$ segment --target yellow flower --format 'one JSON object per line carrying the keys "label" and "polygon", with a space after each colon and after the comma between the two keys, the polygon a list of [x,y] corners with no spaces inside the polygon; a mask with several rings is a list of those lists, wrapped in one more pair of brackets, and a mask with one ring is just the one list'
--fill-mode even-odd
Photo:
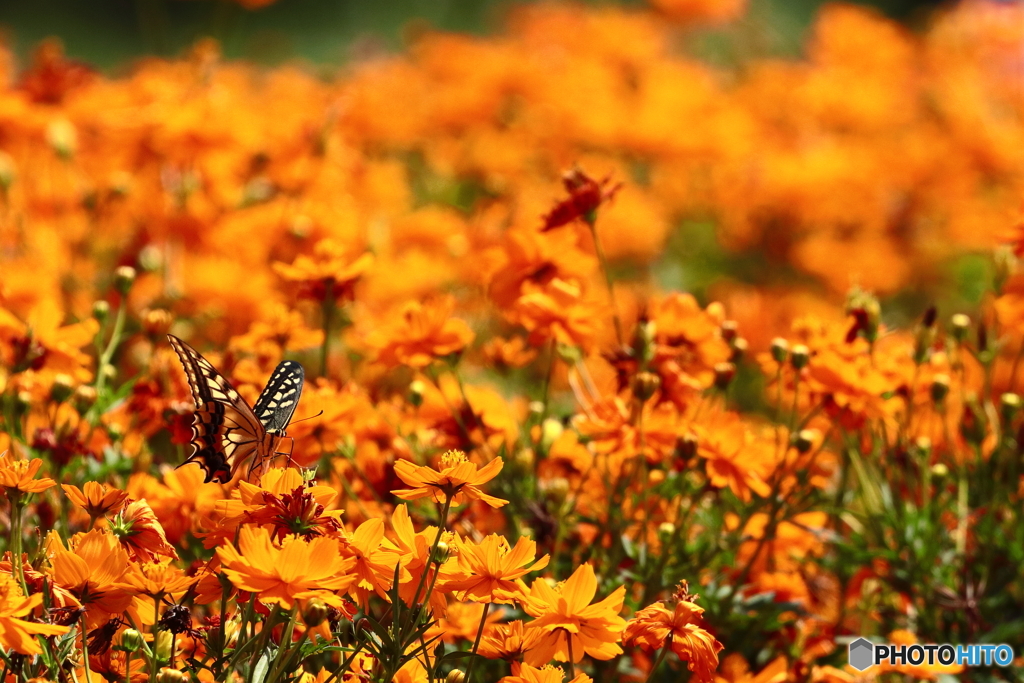
{"label": "yellow flower", "polygon": [[[458,566],[464,577],[446,582],[446,589],[460,592],[461,599],[482,602],[512,603],[509,594],[515,595],[523,593],[519,580],[528,573],[541,570],[548,565],[547,554],[535,562],[536,542],[521,536],[513,549],[502,535],[492,534],[477,545],[462,542],[458,543]],[[505,591],[501,596],[498,591]]]}
{"label": "yellow flower", "polygon": [[28,615],[42,603],[43,594],[35,594],[26,598],[21,593],[20,587],[10,574],[0,574],[0,646],[24,654],[34,655],[43,652],[33,636],[40,635],[58,635],[66,633],[69,627],[31,622],[18,618]]}
{"label": "yellow flower", "polygon": [[394,495],[407,500],[414,500],[430,496],[437,503],[444,504],[450,500],[451,505],[459,505],[469,500],[481,500],[493,507],[503,507],[508,501],[491,496],[482,492],[479,487],[494,478],[503,467],[502,459],[497,457],[481,469],[474,463],[468,461],[464,452],[450,449],[441,457],[442,469],[438,471],[428,466],[417,466],[407,460],[400,460],[395,463],[395,472],[411,489],[392,490]]}
{"label": "yellow flower", "polygon": [[538,579],[532,584],[529,596],[523,602],[524,611],[537,618],[526,625],[526,629],[541,629],[544,634],[535,648],[526,653],[525,661],[536,666],[553,660],[579,662],[585,654],[599,660],[609,660],[623,651],[617,643],[626,623],[618,614],[624,602],[625,587],[621,586],[604,599],[594,604],[589,604],[596,594],[597,580],[592,566],[588,563],[579,567],[569,579],[553,588],[543,579]]}
{"label": "yellow flower", "polygon": [[240,531],[237,549],[229,544],[218,549],[217,554],[223,565],[223,571],[238,589],[257,593],[263,603],[277,603],[286,609],[291,609],[294,599],[303,598],[311,589],[346,590],[357,578],[351,571],[356,562],[341,555],[339,540],[328,537],[317,537],[308,542],[296,536],[286,538],[279,545],[273,542],[267,529],[245,526]]}
{"label": "yellow flower", "polygon": [[9,491],[19,491],[25,493],[37,493],[45,490],[57,484],[54,480],[48,478],[34,479],[43,463],[41,459],[36,458],[29,461],[17,460],[9,453],[0,454],[0,486]]}

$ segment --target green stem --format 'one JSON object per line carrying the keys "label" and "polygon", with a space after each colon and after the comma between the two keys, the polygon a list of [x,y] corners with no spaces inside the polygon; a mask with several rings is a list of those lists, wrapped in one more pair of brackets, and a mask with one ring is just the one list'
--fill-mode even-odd
{"label": "green stem", "polygon": [[466,673],[466,683],[472,683],[472,676],[477,660],[476,656],[488,615],[491,604],[489,601],[484,607],[473,646],[471,652],[473,656],[470,660]]}
{"label": "green stem", "polygon": [[645,679],[644,683],[649,683],[653,677],[656,671],[665,658],[669,650],[669,646],[671,642],[671,634],[666,642],[653,666]]}
{"label": "green stem", "polygon": [[[85,612],[83,612],[79,619],[79,623],[81,631],[82,645],[82,659],[87,683],[92,683],[89,662],[89,657],[87,639],[87,632],[85,618]],[[154,678],[150,680],[156,680]]]}
{"label": "green stem", "polygon": [[[119,305],[112,334],[110,339],[98,362],[97,369],[97,374],[95,386],[98,397],[102,397],[102,393],[106,382],[105,368],[108,366],[120,342],[126,318],[127,310],[126,296],[122,296]],[[93,423],[97,417],[99,401],[91,410]]]}
{"label": "green stem", "polygon": [[624,343],[622,324],[619,315],[613,288],[613,281],[608,266],[607,260],[596,230],[596,226],[594,222],[588,221],[587,223],[590,230],[601,269],[605,277],[617,340],[620,346]]}
{"label": "green stem", "polygon": [[11,506],[11,518],[10,543],[12,567],[14,568],[14,575],[23,591],[23,595],[28,596],[27,586],[25,581],[22,557],[23,552],[22,523],[22,513],[24,508],[23,499],[23,494],[20,490],[12,488],[7,490],[7,496]]}

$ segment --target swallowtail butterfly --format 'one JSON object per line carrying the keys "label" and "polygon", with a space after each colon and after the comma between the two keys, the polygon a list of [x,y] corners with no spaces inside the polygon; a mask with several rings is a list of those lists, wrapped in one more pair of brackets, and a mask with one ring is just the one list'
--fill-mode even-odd
{"label": "swallowtail butterfly", "polygon": [[[254,407],[250,407],[225,377],[194,349],[177,337],[167,335],[185,370],[195,405],[192,444],[195,450],[182,465],[193,462],[203,469],[206,482],[214,481],[223,483],[233,480],[248,461],[247,478],[262,474],[274,456],[290,454],[291,440],[284,434],[300,399],[304,381],[304,371],[300,363],[285,360],[278,365]],[[288,441],[288,451],[281,450],[284,441]]]}

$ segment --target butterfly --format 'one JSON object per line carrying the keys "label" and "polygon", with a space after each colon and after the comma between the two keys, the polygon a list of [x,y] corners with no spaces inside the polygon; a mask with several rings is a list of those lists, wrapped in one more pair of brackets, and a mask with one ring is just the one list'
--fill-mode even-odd
{"label": "butterfly", "polygon": [[[247,478],[257,471],[262,473],[276,455],[290,456],[291,439],[286,436],[285,431],[296,409],[304,383],[304,368],[295,361],[282,361],[276,368],[254,407],[250,406],[214,366],[184,341],[172,335],[167,336],[185,370],[195,406],[192,442],[195,449],[182,465],[195,462],[204,470],[206,482],[214,481],[224,483],[232,480],[242,471],[244,463],[249,462]],[[280,447],[287,439],[288,451],[281,451]]]}

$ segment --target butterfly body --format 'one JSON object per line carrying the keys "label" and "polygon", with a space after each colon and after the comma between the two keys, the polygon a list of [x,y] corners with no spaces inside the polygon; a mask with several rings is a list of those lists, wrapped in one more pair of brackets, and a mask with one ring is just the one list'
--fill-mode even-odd
{"label": "butterfly body", "polygon": [[[186,343],[171,334],[167,336],[185,370],[196,409],[193,425],[193,452],[183,464],[196,463],[205,471],[205,481],[227,482],[237,478],[245,463],[249,463],[247,475],[261,474],[276,455],[290,455],[291,443],[285,432],[300,398],[304,379],[303,366],[293,361],[284,361],[278,365],[254,407],[250,407],[228,380],[215,369],[213,365]],[[286,441],[288,450],[281,450]]]}

